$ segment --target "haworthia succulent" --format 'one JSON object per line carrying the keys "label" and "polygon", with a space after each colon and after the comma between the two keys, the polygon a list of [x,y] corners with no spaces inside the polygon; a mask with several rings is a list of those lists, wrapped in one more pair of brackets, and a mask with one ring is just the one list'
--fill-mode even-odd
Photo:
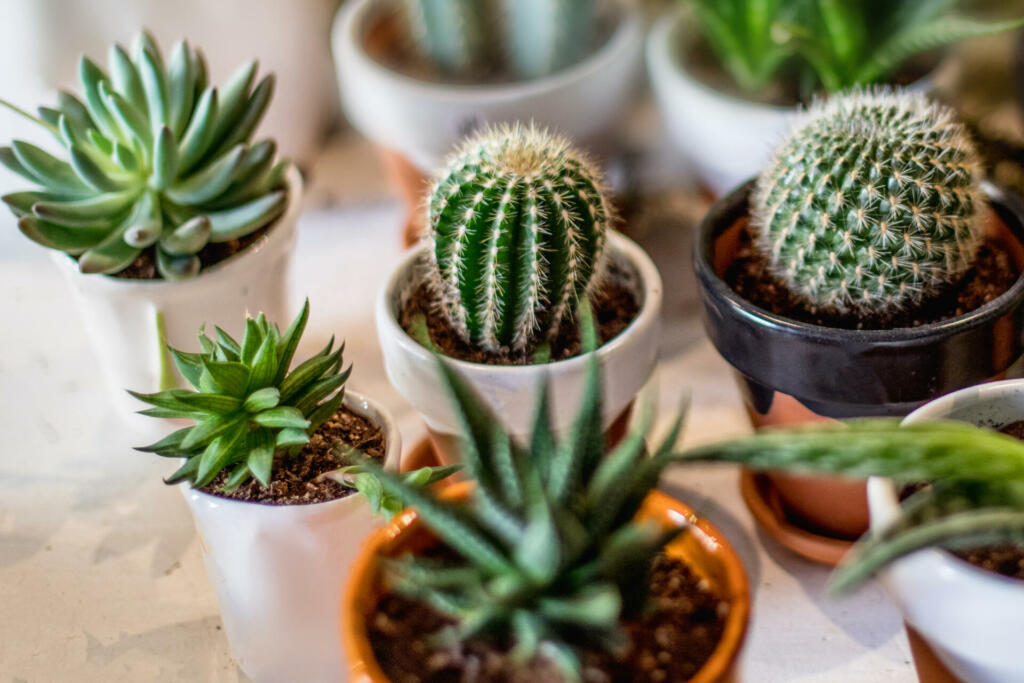
{"label": "haworthia succulent", "polygon": [[18,218],[22,233],[43,245],[78,257],[81,271],[116,274],[146,250],[153,251],[159,275],[171,281],[196,276],[201,268],[197,255],[209,242],[238,239],[272,223],[286,210],[288,198],[283,175],[288,163],[276,160],[273,141],[250,142],[272,96],[273,78],[267,75],[254,89],[256,62],[247,63],[235,73],[219,98],[217,88],[208,85],[205,59],[184,41],[176,44],[166,65],[154,38],[143,32],[130,52],[115,44],[109,51],[109,75],[87,57],[79,62],[83,99],[61,91],[56,108],[41,107],[38,119],[0,99],[0,103],[46,126],[68,153],[66,161],[24,141],[0,148],[0,163],[43,189],[38,192],[15,192],[2,198]]}

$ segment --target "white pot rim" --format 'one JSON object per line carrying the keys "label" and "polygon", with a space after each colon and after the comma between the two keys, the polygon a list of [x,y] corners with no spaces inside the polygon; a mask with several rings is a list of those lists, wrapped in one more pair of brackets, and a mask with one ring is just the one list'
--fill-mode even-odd
{"label": "white pot rim", "polygon": [[[989,591],[1004,591],[1008,599],[1019,599],[1024,589],[1024,582],[976,567],[948,551],[936,548],[920,550],[901,560],[897,560],[897,564],[913,562],[916,570],[937,576],[967,587],[976,587]],[[1011,379],[970,387],[948,394],[923,405],[905,418],[901,424],[917,424],[938,420],[949,414],[953,408],[967,401],[976,402],[980,394],[989,399],[1000,396],[1009,389],[1020,391],[1024,389],[1024,379]],[[892,480],[873,476],[868,482],[868,491],[872,531],[879,531],[892,524],[899,514],[898,492]]]}
{"label": "white pot rim", "polygon": [[[637,271],[643,301],[636,317],[619,334],[599,347],[594,353],[599,359],[613,355],[623,346],[636,331],[657,324],[660,316],[663,294],[660,274],[649,256],[637,243],[613,229],[608,235],[608,248],[610,252],[620,255]],[[391,334],[406,353],[427,364],[434,363],[434,353],[417,342],[398,322],[393,304],[397,289],[406,272],[415,267],[429,247],[423,246],[406,255],[379,292],[376,306],[378,320],[389,329]],[[510,376],[536,370],[538,366],[528,365],[502,365],[472,362],[443,355],[445,363],[465,374],[484,371],[493,376]],[[571,371],[588,362],[586,353],[573,357],[542,364],[543,369]]]}
{"label": "white pot rim", "polygon": [[240,270],[248,267],[247,257],[265,249],[271,249],[295,239],[296,225],[302,203],[303,181],[298,169],[292,163],[285,176],[288,198],[288,205],[284,213],[279,216],[263,236],[240,252],[201,271],[196,277],[180,281],[169,281],[162,279],[129,279],[101,274],[84,274],[78,269],[76,261],[60,251],[50,250],[54,262],[70,276],[81,280],[83,289],[96,292],[103,291],[116,295],[134,295],[162,291],[175,291],[184,294],[209,287],[215,287],[231,278]]}
{"label": "white pot rim", "polygon": [[436,99],[446,99],[453,102],[475,103],[483,99],[491,101],[518,100],[561,89],[573,82],[586,79],[604,70],[608,64],[623,58],[630,46],[642,38],[643,23],[638,11],[631,6],[616,5],[620,16],[617,25],[601,46],[576,63],[547,76],[499,84],[453,84],[420,80],[389,68],[369,56],[364,49],[363,30],[368,14],[378,9],[379,0],[349,0],[339,11],[335,18],[332,29],[333,40],[348,45],[352,55],[362,63],[363,68],[370,70],[382,78],[397,83],[412,91],[419,90]]}
{"label": "white pot rim", "polygon": [[[274,505],[226,498],[207,493],[192,487],[187,481],[179,486],[186,498],[203,504],[211,508],[224,508],[239,511],[245,509],[247,514],[275,516],[279,519],[285,515],[307,516],[310,511],[321,512],[336,507],[364,504],[361,495],[354,491],[348,496],[327,501],[307,504]],[[401,456],[401,437],[396,423],[390,414],[380,403],[361,394],[346,389],[342,405],[368,419],[382,430],[386,443],[383,466],[389,469],[398,469]]]}
{"label": "white pot rim", "polygon": [[[676,42],[680,33],[688,28],[687,23],[694,20],[687,7],[681,7],[668,13],[657,20],[650,33],[647,44],[647,60],[652,77],[683,83],[687,89],[700,91],[709,96],[728,102],[733,107],[750,111],[770,112],[780,114],[802,111],[807,107],[803,104],[787,106],[762,103],[725,93],[690,75],[676,49]],[[942,67],[946,60],[940,59],[931,70],[905,88],[909,90],[927,92],[930,88],[935,75]]]}

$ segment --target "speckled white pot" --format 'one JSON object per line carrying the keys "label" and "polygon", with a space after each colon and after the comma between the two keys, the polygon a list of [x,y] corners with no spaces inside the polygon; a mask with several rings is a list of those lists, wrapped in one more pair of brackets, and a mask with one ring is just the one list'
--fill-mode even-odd
{"label": "speckled white pot", "polygon": [[[207,574],[217,596],[224,628],[233,654],[241,669],[256,683],[280,683],[291,680],[306,683],[334,683],[345,680],[347,668],[341,648],[339,604],[348,569],[359,552],[363,539],[382,523],[371,512],[363,496],[354,493],[342,499],[311,505],[272,506],[231,500],[196,491],[186,484],[180,487],[193,514]],[[383,428],[386,441],[385,467],[398,469],[401,450],[400,433],[389,415],[376,403],[347,390],[343,404]]]}
{"label": "speckled white pot", "polygon": [[420,81],[387,68],[365,53],[366,28],[378,12],[387,11],[387,4],[377,0],[349,0],[340,10],[334,23],[332,41],[343,107],[352,124],[369,139],[386,148],[399,152],[426,173],[438,166],[456,142],[481,124],[532,120],[556,130],[584,144],[597,142],[617,124],[635,87],[640,68],[643,40],[643,18],[633,9],[625,9],[621,21],[605,45],[578,64],[548,76],[515,83],[491,85],[457,85]]}
{"label": "speckled white pot", "polygon": [[[690,76],[685,69],[680,53],[690,36],[694,20],[684,7],[657,20],[647,40],[646,59],[653,90],[671,140],[690,162],[701,181],[717,196],[723,196],[749,178],[758,174],[773,149],[781,140],[800,112],[800,108],[767,105],[726,95]],[[934,84],[930,75],[909,86],[911,90],[930,91]]]}
{"label": "speckled white pot", "polygon": [[[942,550],[928,548],[896,562],[881,575],[883,583],[900,606],[906,621],[917,630],[951,671],[968,683],[1024,683],[1024,582],[1008,579],[975,567]],[[905,418],[904,425],[942,419],[952,419],[990,427],[999,427],[1024,418],[1024,380],[1009,380],[970,387],[929,402]],[[868,491],[872,528],[878,530],[892,523],[899,513],[897,491],[889,480],[874,478],[869,480]]]}
{"label": "speckled white pot", "polygon": [[[440,434],[453,435],[460,433],[451,408],[447,389],[441,380],[434,356],[403,330],[396,317],[403,299],[422,276],[418,266],[426,256],[424,249],[409,254],[398,267],[381,291],[376,304],[376,322],[387,374],[394,387],[422,416],[430,429]],[[608,242],[610,257],[629,264],[638,277],[636,285],[642,306],[636,318],[620,335],[600,347],[596,353],[603,371],[604,395],[603,418],[606,429],[629,405],[651,374],[656,364],[662,295],[662,280],[650,258],[638,245],[619,233],[611,231]],[[553,427],[558,432],[568,431],[580,403],[586,368],[586,358],[576,357],[551,363],[525,366],[506,366],[482,364],[447,358],[447,362],[470,384],[515,437],[523,439],[529,436],[533,422],[536,396],[543,379],[548,378],[553,400]]]}
{"label": "speckled white pot", "polygon": [[[107,383],[111,404],[124,415],[145,406],[126,394],[126,389],[147,393],[159,390],[163,364],[171,362],[160,342],[156,323],[158,314],[162,315],[168,343],[176,348],[194,350],[198,345],[197,336],[200,325],[218,325],[233,335],[244,332],[244,314],[262,312],[275,322],[282,325],[288,322],[287,288],[303,184],[294,167],[288,174],[289,205],[286,212],[264,236],[241,253],[201,272],[196,278],[179,282],[156,280],[128,280],[102,275],[83,275],[74,261],[61,252],[53,252],[54,260],[68,283]],[[177,376],[172,368],[170,377],[177,382]]]}

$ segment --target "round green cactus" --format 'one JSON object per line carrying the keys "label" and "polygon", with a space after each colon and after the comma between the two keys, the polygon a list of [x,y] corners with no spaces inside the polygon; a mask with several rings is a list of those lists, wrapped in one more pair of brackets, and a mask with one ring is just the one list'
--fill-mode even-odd
{"label": "round green cactus", "polygon": [[20,231],[41,245],[76,255],[82,273],[116,273],[131,265],[145,250],[153,250],[157,270],[164,279],[178,280],[197,276],[201,266],[199,252],[210,242],[225,242],[248,235],[274,221],[286,209],[285,161],[277,161],[274,141],[250,142],[272,96],[274,76],[267,76],[254,86],[256,62],[245,63],[220,90],[208,82],[205,58],[182,41],[175,45],[166,64],[155,41],[148,33],[141,33],[131,55],[117,44],[110,49],[109,75],[85,56],[79,64],[84,101],[61,91],[57,108],[40,107],[38,118],[0,99],[0,103],[44,126],[67,152],[66,162],[27,142],[16,140],[8,147],[0,147],[0,163],[41,188],[12,193],[2,197],[17,217]]}
{"label": "round green cactus", "polygon": [[771,273],[811,309],[860,315],[887,314],[919,302],[958,280],[971,266],[982,238],[980,166],[973,144],[952,110],[918,95],[886,89],[853,92],[816,103],[775,152],[772,161],[759,178],[750,206],[757,248],[768,260]]}
{"label": "round green cactus", "polygon": [[490,128],[464,143],[441,173],[430,198],[428,214],[433,260],[430,282],[451,325],[467,343],[492,352],[505,348],[520,352],[551,338],[565,320],[572,318],[600,274],[605,235],[611,217],[599,172],[564,139],[539,129],[518,126]]}

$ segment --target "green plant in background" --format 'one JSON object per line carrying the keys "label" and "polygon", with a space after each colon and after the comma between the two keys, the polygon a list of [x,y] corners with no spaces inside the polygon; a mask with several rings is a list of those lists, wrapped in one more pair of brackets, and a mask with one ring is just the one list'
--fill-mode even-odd
{"label": "green plant in background", "polygon": [[777,149],[757,182],[750,210],[757,248],[768,260],[771,272],[813,309],[872,314],[890,312],[934,294],[960,278],[973,263],[982,235],[981,217],[984,201],[980,186],[980,165],[971,140],[952,110],[914,94],[881,89],[854,92],[817,102]]}
{"label": "green plant in background", "polygon": [[[463,431],[463,460],[474,487],[465,502],[438,499],[433,493],[407,485],[398,475],[379,473],[383,489],[417,509],[421,519],[459,558],[442,563],[432,558],[407,557],[387,562],[385,571],[393,590],[427,604],[457,622],[451,630],[438,636],[459,640],[492,636],[513,646],[514,660],[523,664],[536,655],[549,658],[573,681],[580,677],[579,647],[597,645],[616,650],[627,642],[620,620],[637,615],[647,602],[649,571],[656,556],[681,529],[666,530],[658,525],[635,522],[634,517],[671,459],[671,450],[682,425],[678,419],[666,440],[648,454],[642,426],[606,456],[601,419],[601,381],[597,362],[591,354],[582,404],[569,435],[559,442],[552,431],[547,390],[541,391],[530,444],[516,443],[454,372],[441,363]],[[592,325],[584,324],[585,348],[593,349],[597,340]]]}
{"label": "green plant in background", "polygon": [[222,488],[229,493],[254,476],[264,487],[270,485],[275,458],[299,452],[311,435],[340,408],[351,367],[341,370],[343,346],[333,350],[333,338],[324,349],[288,372],[309,316],[308,300],[300,313],[283,334],[261,314],[246,320],[246,329],[240,343],[218,327],[215,341],[200,330],[201,353],[191,353],[170,349],[179,371],[194,389],[173,389],[151,394],[131,394],[154,407],[141,413],[150,417],[188,419],[195,425],[177,430],[165,438],[140,450],[186,461],[167,481],[168,485],[188,480],[196,488],[209,484],[223,469],[231,470]]}
{"label": "green plant in background", "polygon": [[284,180],[287,162],[277,160],[274,141],[250,142],[272,96],[274,76],[266,76],[253,88],[257,63],[244,64],[221,89],[209,84],[205,58],[182,41],[174,46],[167,64],[151,35],[141,33],[131,54],[117,44],[110,49],[109,75],[86,56],[79,63],[84,102],[68,92],[60,92],[57,108],[40,107],[38,118],[0,99],[1,103],[45,127],[68,153],[66,162],[27,142],[18,140],[0,150],[0,163],[41,188],[2,197],[17,217],[20,230],[39,244],[77,256],[82,273],[117,273],[131,264],[147,249],[153,249],[158,273],[170,281],[196,276],[202,266],[197,253],[210,242],[224,242],[243,237],[271,223],[286,210],[287,196]]}
{"label": "green plant in background", "polygon": [[466,342],[490,351],[506,348],[522,351],[553,336],[565,320],[572,319],[599,278],[607,229],[611,218],[599,172],[566,140],[534,127],[516,125],[487,129],[463,144],[439,175],[429,200],[428,227],[433,246],[429,280],[451,325]]}
{"label": "green plant in background", "polygon": [[584,57],[593,44],[599,2],[592,0],[404,0],[408,27],[420,54],[428,59],[444,76],[470,78],[502,71],[519,78],[538,78],[572,65]]}
{"label": "green plant in background", "polygon": [[906,500],[896,523],[882,532],[865,536],[833,577],[833,590],[848,591],[894,560],[928,546],[963,550],[1001,542],[1024,543],[1024,442],[997,432],[958,422],[933,422],[902,426],[892,419],[866,419],[845,423],[814,424],[788,429],[768,429],[750,438],[703,447],[681,455],[681,462],[733,462],[756,468],[859,477],[878,476],[892,478],[898,490],[906,484],[932,483]]}
{"label": "green plant in background", "polygon": [[764,91],[790,68],[789,77],[797,77],[803,97],[809,97],[819,86],[833,93],[858,84],[864,85],[887,80],[910,59],[923,53],[967,39],[1014,29],[1024,25],[1024,18],[993,22],[976,20],[952,13],[957,0],[685,0],[693,6],[701,35],[723,66],[743,90],[755,93]]}

